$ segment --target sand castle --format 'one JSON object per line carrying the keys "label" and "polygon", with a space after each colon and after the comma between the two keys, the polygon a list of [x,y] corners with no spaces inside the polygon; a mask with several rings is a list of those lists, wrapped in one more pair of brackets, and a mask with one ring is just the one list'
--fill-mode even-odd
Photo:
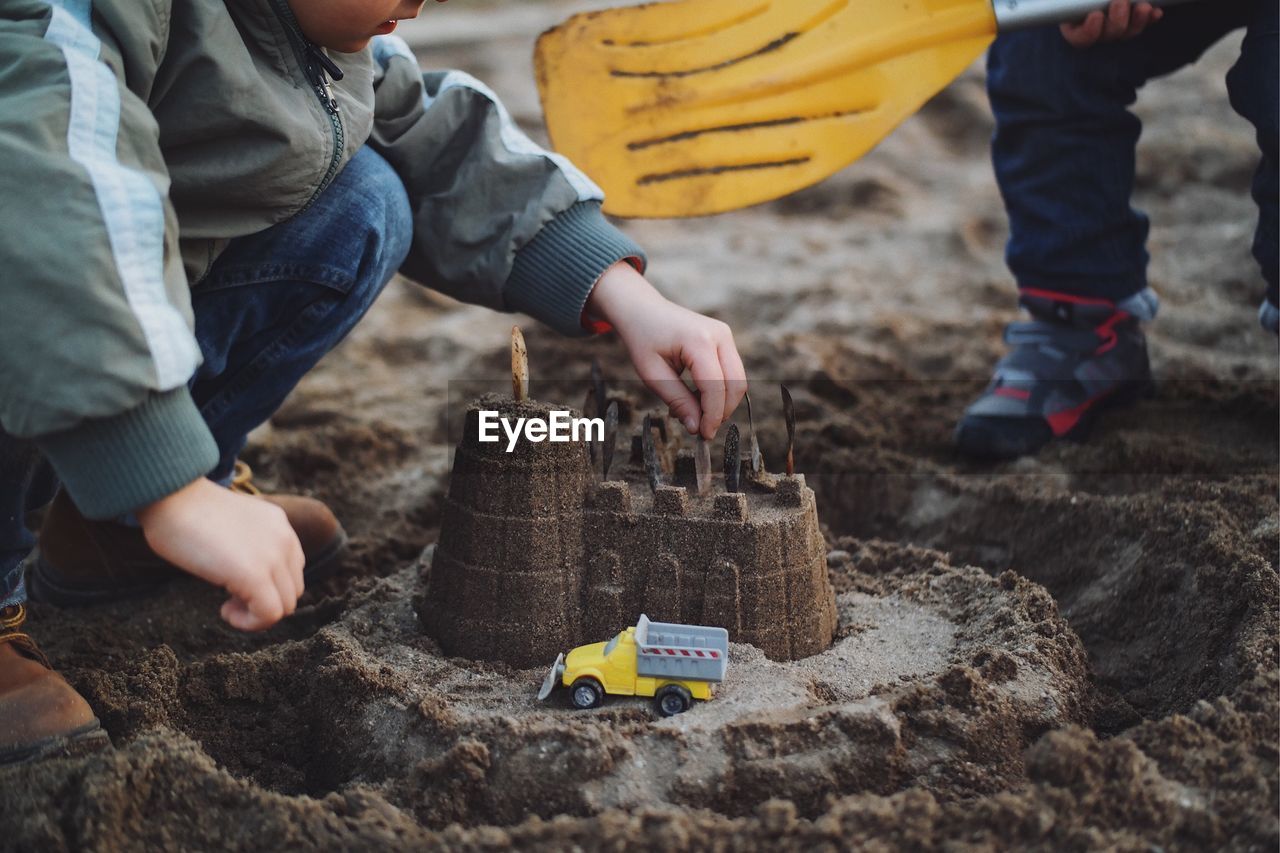
{"label": "sand castle", "polygon": [[521,442],[508,454],[506,444],[479,441],[479,412],[496,410],[504,417],[548,417],[552,406],[488,395],[470,406],[456,454],[427,592],[419,609],[423,624],[448,654],[526,667],[545,664],[559,653],[583,643],[604,640],[646,613],[653,619],[725,627],[733,641],[753,644],[773,659],[790,660],[815,654],[831,645],[836,624],[835,598],[827,574],[825,545],[819,528],[814,494],[802,475],[756,478],[737,493],[727,493],[719,476],[709,494],[700,497],[692,486],[693,460],[688,451],[669,454],[668,484],[651,491],[639,453],[639,438],[629,461],[622,446],[610,479],[600,482],[586,442]]}

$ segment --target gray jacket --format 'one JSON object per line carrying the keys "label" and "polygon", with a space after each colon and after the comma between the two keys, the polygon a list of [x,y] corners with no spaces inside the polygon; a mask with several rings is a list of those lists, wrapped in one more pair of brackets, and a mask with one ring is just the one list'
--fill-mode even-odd
{"label": "gray jacket", "polygon": [[284,221],[309,205],[364,143],[376,147],[404,180],[415,216],[415,239],[403,273],[465,301],[530,314],[566,334],[582,334],[579,315],[601,272],[625,257],[644,263],[639,249],[602,218],[600,189],[564,159],[539,148],[517,129],[494,94],[459,71],[422,74],[403,40],[383,36],[361,54],[324,56],[344,72],[341,82],[329,81],[317,50],[303,39],[285,0],[0,0],[0,335],[0,424],[7,433],[36,441],[79,506],[89,517],[111,517],[155,500],[202,476],[217,462],[216,446],[186,387],[201,357],[193,336],[190,293],[229,241]]}

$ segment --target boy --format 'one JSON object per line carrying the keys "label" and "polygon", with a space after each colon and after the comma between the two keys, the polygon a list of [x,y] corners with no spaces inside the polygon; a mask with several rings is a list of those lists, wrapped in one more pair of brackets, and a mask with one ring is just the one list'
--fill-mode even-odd
{"label": "boy", "polygon": [[1239,60],[1226,77],[1232,107],[1254,125],[1262,158],[1252,189],[1260,214],[1253,250],[1268,288],[1259,315],[1263,326],[1275,333],[1280,315],[1277,311],[1277,184],[1280,179],[1277,152],[1277,4],[1272,0],[1227,0],[1193,3],[1164,10],[1113,0],[1106,13],[1095,12],[1078,25],[1001,35],[990,51],[988,85],[997,126],[994,144],[995,169],[1010,218],[1009,263],[1032,321],[1011,324],[1005,335],[1011,348],[982,397],[968,408],[955,433],[961,451],[977,456],[1009,458],[1036,452],[1053,439],[1083,435],[1101,404],[1131,399],[1150,383],[1150,370],[1141,321],[1154,319],[1159,302],[1146,283],[1148,219],[1130,207],[1140,123],[1127,109],[1141,84],[1192,62],[1233,29],[1247,28]]}
{"label": "boy", "polygon": [[[643,253],[600,215],[601,193],[585,176],[520,133],[488,89],[459,73],[422,75],[403,41],[388,37],[398,20],[417,16],[424,0],[3,0],[0,11],[0,366],[0,763],[99,745],[106,739],[86,703],[55,673],[23,628],[23,559],[39,597],[61,604],[105,600],[185,571],[228,590],[221,617],[243,631],[263,630],[294,611],[307,579],[329,566],[345,536],[321,502],[296,496],[260,496],[235,468],[248,431],[268,418],[303,375],[352,328],[397,269],[467,301],[529,313],[568,335],[615,328],[640,375],[690,430],[711,438],[742,397],[746,375],[727,326],[669,303],[642,278]],[[35,554],[22,517],[51,500]],[[677,377],[687,369],[698,389],[696,397]]]}

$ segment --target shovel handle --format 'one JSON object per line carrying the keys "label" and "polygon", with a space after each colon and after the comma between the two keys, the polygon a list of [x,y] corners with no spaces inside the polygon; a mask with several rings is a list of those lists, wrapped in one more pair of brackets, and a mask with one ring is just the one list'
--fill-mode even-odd
{"label": "shovel handle", "polygon": [[[1091,12],[1106,9],[1108,0],[993,0],[998,32],[1002,33],[1045,25],[1069,23],[1083,19]],[[1164,7],[1181,4],[1192,0],[1133,0],[1156,6]]]}

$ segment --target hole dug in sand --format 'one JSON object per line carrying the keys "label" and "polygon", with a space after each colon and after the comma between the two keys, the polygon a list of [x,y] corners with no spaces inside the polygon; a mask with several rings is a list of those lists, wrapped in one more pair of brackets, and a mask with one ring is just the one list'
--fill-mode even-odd
{"label": "hole dug in sand", "polygon": [[[120,746],[115,755],[82,760],[82,772],[99,800],[128,799],[127,790],[142,783],[157,791],[156,825],[177,832],[199,789],[223,787],[226,772],[277,792],[337,797],[376,803],[401,830],[520,823],[532,815],[589,817],[618,808],[699,808],[730,817],[747,817],[772,798],[787,798],[801,816],[818,816],[843,794],[894,792],[920,785],[944,798],[1001,789],[1023,777],[1022,751],[1043,732],[1088,719],[1084,652],[1041,589],[1024,581],[950,567],[939,555],[914,574],[856,575],[854,558],[836,553],[832,562],[840,622],[833,646],[799,662],[773,662],[753,647],[737,644],[721,694],[679,716],[659,721],[642,700],[612,698],[596,711],[582,712],[533,700],[544,667],[521,670],[442,657],[420,633],[409,602],[420,570],[412,566],[379,581],[333,623],[310,637],[247,653],[227,653],[184,664],[163,647],[121,672],[76,674],[97,708],[122,709],[104,718]],[[265,822],[310,821],[317,806],[312,800],[280,798],[259,818]],[[223,767],[218,769],[189,755],[188,736]],[[174,774],[195,774],[203,782],[173,782]],[[894,560],[892,546],[878,546],[881,560]],[[44,806],[56,808],[56,784]],[[141,707],[148,709],[146,719],[127,714]]]}
{"label": "hole dug in sand", "polygon": [[[78,631],[51,631],[50,651],[103,717],[118,746],[109,754],[0,771],[0,809],[19,847],[136,845],[286,847],[437,846],[560,850],[645,844],[691,850],[712,838],[728,847],[927,846],[952,837],[994,847],[1096,848],[1150,843],[1199,848],[1266,846],[1274,836],[1274,663],[1266,675],[1274,570],[1262,556],[1277,533],[1265,524],[1275,478],[1237,475],[1228,484],[1169,478],[1159,492],[1072,491],[1071,452],[1047,456],[1033,481],[1023,469],[978,479],[945,462],[942,454],[871,437],[841,451],[804,432],[797,444],[827,524],[841,536],[823,559],[837,614],[828,646],[790,662],[736,642],[727,679],[718,697],[672,719],[656,720],[646,700],[614,698],[589,713],[533,699],[550,657],[522,668],[445,656],[416,616],[436,549],[430,547],[417,565],[378,566],[340,600],[318,605],[306,631],[234,642],[189,615],[214,609],[207,595],[182,587],[153,606],[120,607],[77,616]],[[897,389],[863,389],[856,408],[797,398],[822,433],[847,435],[851,413],[869,406],[892,436],[927,436],[938,401]],[[1108,693],[1118,684],[1134,708],[1145,694],[1182,712],[1145,722]],[[939,543],[988,569],[962,568],[937,551],[869,538],[879,533]],[[1092,661],[1048,590],[1022,576],[1039,572],[1089,639]],[[1132,659],[1108,647],[1106,631],[1133,630]],[[1100,712],[1090,664],[1105,678]],[[1098,725],[1124,733],[1104,740],[1088,729]]]}
{"label": "hole dug in sand", "polygon": [[[440,544],[422,560],[430,580],[417,608],[428,632],[448,653],[528,668],[511,689],[507,670],[459,660],[429,710],[430,737],[407,730],[400,756],[418,755],[404,798],[427,825],[480,820],[513,823],[524,815],[593,814],[603,809],[673,803],[743,816],[772,796],[786,796],[805,814],[817,814],[832,796],[859,791],[892,792],[911,780],[933,786],[954,775],[987,779],[985,786],[1021,773],[1021,749],[1042,731],[1088,718],[1083,652],[1042,591],[1009,578],[1002,582],[937,563],[925,583],[883,581],[872,591],[854,589],[839,558],[833,568],[850,588],[835,598],[813,495],[801,477],[759,480],[743,494],[699,495],[681,482],[689,459],[668,445],[674,480],[651,494],[635,461],[615,466],[615,480],[596,484],[584,444],[521,443],[514,452],[478,440],[479,410],[546,417],[544,405],[488,396],[469,408],[445,506]],[[655,721],[646,701],[611,697],[595,712],[574,712],[559,693],[545,707],[529,703],[530,692],[556,654],[581,643],[606,639],[645,609],[655,618],[722,625],[734,640],[729,673],[716,698],[672,719]]]}
{"label": "hole dug in sand", "polygon": [[[1277,667],[1274,629],[1280,592],[1275,561],[1280,544],[1275,474],[1277,463],[1275,386],[1263,383],[1178,382],[1162,388],[1159,397],[1132,411],[1111,415],[1087,445],[1054,446],[1036,458],[1000,465],[973,466],[954,458],[946,446],[952,417],[968,399],[972,389],[905,382],[841,381],[824,372],[796,394],[807,415],[798,453],[832,533],[910,543],[947,551],[955,563],[977,565],[996,575],[1011,570],[1045,586],[1087,648],[1104,697],[1096,725],[1107,733],[1211,701]],[[831,359],[850,372],[848,353]]]}
{"label": "hole dug in sand", "polygon": [[[591,821],[589,833],[607,832],[621,819],[675,809],[713,821],[760,821],[794,831],[829,813],[843,797],[928,792],[942,802],[1006,790],[1025,781],[1024,751],[1047,731],[1088,723],[1092,711],[1084,650],[1043,589],[1018,577],[952,567],[941,554],[848,539],[828,555],[817,532],[814,499],[797,478],[796,501],[780,517],[802,519],[795,529],[806,572],[813,556],[830,617],[819,606],[806,624],[830,631],[815,653],[791,661],[742,642],[731,645],[731,667],[717,697],[673,718],[657,720],[645,700],[611,697],[593,712],[571,711],[561,698],[538,704],[533,696],[553,654],[523,667],[444,656],[422,629],[423,575],[433,576],[443,546],[428,548],[420,561],[361,585],[315,633],[244,651],[175,652],[162,645],[109,670],[87,655],[70,675],[103,716],[119,747],[112,754],[76,760],[78,783],[101,808],[90,818],[64,799],[65,777],[48,768],[23,771],[22,785],[1,785],[0,801],[19,823],[73,827],[91,819],[98,840],[162,838],[169,843],[199,843],[201,819],[239,834],[246,814],[255,838],[344,845],[390,833],[397,839],[479,839],[501,827],[530,832],[530,819]],[[175,620],[185,608],[172,601],[164,609],[120,609],[112,626],[117,644],[146,646],[156,618]],[[151,790],[146,826],[136,821],[134,790]],[[762,493],[747,508],[769,522],[768,506],[779,494]],[[732,542],[756,542],[727,520]],[[708,609],[707,595],[670,602]],[[659,832],[687,832],[683,817]],[[567,839],[553,832],[547,846],[562,847]],[[627,489],[637,506],[648,495]]]}

